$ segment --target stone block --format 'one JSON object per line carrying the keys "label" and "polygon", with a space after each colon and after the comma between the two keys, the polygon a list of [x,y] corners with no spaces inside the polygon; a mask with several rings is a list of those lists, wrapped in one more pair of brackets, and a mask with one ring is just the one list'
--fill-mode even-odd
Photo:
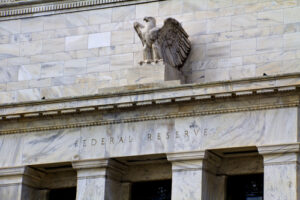
{"label": "stone block", "polygon": [[110,46],[111,38],[111,33],[109,32],[103,32],[105,33],[101,33],[89,34],[88,39],[88,49],[94,48],[105,47],[106,47]]}
{"label": "stone block", "polygon": [[223,8],[230,7],[232,4],[232,0],[212,0],[208,1],[208,9],[215,8],[213,9],[218,8]]}
{"label": "stone block", "polygon": [[15,57],[20,55],[19,44],[1,44],[0,47],[0,60],[6,58]]}
{"label": "stone block", "polygon": [[50,87],[51,85],[51,78],[43,78],[45,79],[30,80],[29,83],[29,87],[31,88],[35,88]]}
{"label": "stone block", "polygon": [[108,56],[100,56],[102,57],[98,57],[88,58],[87,63],[87,73],[96,72],[100,72],[109,71],[110,65],[110,57]]}
{"label": "stone block", "polygon": [[284,9],[284,22],[285,24],[294,23],[299,23],[300,21],[300,7],[292,7],[294,8],[290,8]]}
{"label": "stone block", "polygon": [[41,99],[40,94],[40,90],[38,89],[23,89],[25,90],[20,90],[16,91],[16,99],[18,102],[29,101],[34,101],[39,100]]}
{"label": "stone block", "polygon": [[51,62],[47,63],[43,63],[41,66],[41,78],[46,78],[50,77],[63,76],[63,62]]}
{"label": "stone block", "polygon": [[207,25],[206,21],[189,21],[191,22],[187,22],[183,24],[183,27],[185,30],[189,35],[189,36],[198,35],[202,35],[206,34],[206,23]]}
{"label": "stone block", "polygon": [[106,9],[104,9],[96,10],[88,12],[88,20],[90,25],[99,24],[109,23],[111,22],[112,14],[112,9],[110,8]]}
{"label": "stone block", "polygon": [[67,26],[68,27],[75,27],[88,26],[89,24],[88,15],[84,12],[79,12],[75,13],[70,13],[66,15],[65,14],[65,18]]}
{"label": "stone block", "polygon": [[88,47],[88,35],[77,35],[79,36],[74,36],[66,37],[65,40],[65,47],[66,51],[77,50],[87,49]]}
{"label": "stone block", "polygon": [[0,26],[0,35],[4,35],[17,34],[21,32],[21,20],[10,20],[6,21],[1,21]]}
{"label": "stone block", "polygon": [[0,92],[0,102],[1,104],[12,103],[16,102],[16,97],[15,93],[16,93],[15,91],[12,91],[8,92]]}
{"label": "stone block", "polygon": [[235,40],[231,42],[231,55],[234,56],[242,56],[246,55],[253,54],[256,52],[256,39],[246,39],[242,40]]}
{"label": "stone block", "polygon": [[28,65],[24,65],[20,66],[18,74],[18,80],[20,81],[27,80],[31,80],[40,78],[41,69],[41,65],[39,64],[30,64]]}
{"label": "stone block", "polygon": [[65,50],[65,38],[54,38],[56,39],[43,40],[43,50],[42,50],[44,54],[52,53],[61,52]]}
{"label": "stone block", "polygon": [[78,74],[82,74],[86,73],[86,59],[72,59],[74,60],[65,61],[64,66],[64,76],[74,75]]}
{"label": "stone block", "polygon": [[23,65],[29,64],[31,60],[30,59],[29,57],[11,57],[13,58],[9,58],[5,59],[7,60],[7,66],[10,66]]}
{"label": "stone block", "polygon": [[7,67],[0,67],[0,83],[4,83],[13,81],[17,81],[18,79],[19,66],[10,66],[9,68]]}
{"label": "stone block", "polygon": [[112,11],[112,22],[116,22],[127,21],[135,19],[136,11],[136,7],[135,5],[133,6],[127,6],[114,8]]}
{"label": "stone block", "polygon": [[113,31],[111,36],[111,45],[117,45],[126,44],[130,44],[134,42],[134,32],[131,28],[130,30],[117,31]]}
{"label": "stone block", "polygon": [[266,26],[274,26],[278,25],[283,24],[283,18],[284,20],[283,14],[283,10],[270,10],[272,11],[267,11],[258,13],[258,25],[259,27]]}
{"label": "stone block", "polygon": [[155,3],[152,3],[136,5],[136,19],[142,19],[147,16],[158,16],[158,12],[159,4],[158,2],[153,2]]}
{"label": "stone block", "polygon": [[219,17],[221,18],[209,19],[207,22],[207,33],[215,33],[226,32],[231,31],[231,17]]}
{"label": "stone block", "polygon": [[22,19],[21,22],[21,32],[24,33],[38,32],[42,32],[44,28],[44,21],[40,18],[30,18],[26,19]]}
{"label": "stone block", "polygon": [[257,18],[256,14],[244,14],[246,15],[241,15],[233,16],[232,19],[232,31],[242,30],[251,28],[255,28],[257,25]]}
{"label": "stone block", "polygon": [[283,37],[281,36],[273,36],[269,37],[257,38],[257,51],[260,52],[266,52],[282,50],[283,46]]}
{"label": "stone block", "polygon": [[29,56],[39,54],[41,54],[42,50],[42,42],[41,40],[37,40],[39,41],[25,42],[21,43],[20,48],[20,56]]}
{"label": "stone block", "polygon": [[209,58],[230,57],[230,50],[231,46],[229,41],[227,42],[222,42],[207,44],[206,51],[206,57]]}
{"label": "stone block", "polygon": [[182,1],[171,1],[165,2],[167,1],[163,1],[159,2],[159,16],[166,16],[180,14],[182,11]]}
{"label": "stone block", "polygon": [[130,54],[125,54],[115,55],[111,56],[110,65],[110,71],[112,71],[124,69],[133,68],[133,53],[128,53]]}
{"label": "stone block", "polygon": [[196,0],[198,1],[190,0],[184,0],[186,1],[182,2],[182,13],[193,12],[204,10],[208,9],[207,8],[207,1],[205,0]]}
{"label": "stone block", "polygon": [[11,91],[18,90],[27,89],[29,84],[28,85],[28,81],[19,81],[15,82],[8,82],[7,85],[7,91]]}
{"label": "stone block", "polygon": [[68,27],[66,22],[65,17],[64,15],[53,15],[51,16],[43,17],[44,23],[44,30],[56,30],[66,28]]}
{"label": "stone block", "polygon": [[295,32],[297,33],[292,33],[286,34],[283,36],[284,40],[284,49],[287,50],[293,50],[300,49],[300,32]]}

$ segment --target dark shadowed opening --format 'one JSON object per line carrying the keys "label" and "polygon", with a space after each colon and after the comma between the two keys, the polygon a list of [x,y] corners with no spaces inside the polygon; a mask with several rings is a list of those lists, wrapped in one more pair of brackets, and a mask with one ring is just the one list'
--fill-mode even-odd
{"label": "dark shadowed opening", "polygon": [[171,200],[171,180],[162,180],[164,181],[159,181],[141,182],[137,182],[132,184],[132,187],[131,200]]}

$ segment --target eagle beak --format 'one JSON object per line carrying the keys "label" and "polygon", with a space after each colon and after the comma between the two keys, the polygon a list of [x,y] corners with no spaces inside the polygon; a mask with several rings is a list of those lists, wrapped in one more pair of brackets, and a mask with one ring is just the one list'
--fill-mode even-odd
{"label": "eagle beak", "polygon": [[148,19],[145,17],[143,20],[146,22],[148,22]]}

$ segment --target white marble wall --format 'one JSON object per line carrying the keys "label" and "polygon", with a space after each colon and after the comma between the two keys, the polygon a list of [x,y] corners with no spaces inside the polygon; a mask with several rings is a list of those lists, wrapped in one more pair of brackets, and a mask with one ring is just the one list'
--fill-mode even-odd
{"label": "white marble wall", "polygon": [[228,148],[242,146],[253,146],[284,143],[292,143],[298,141],[297,117],[298,113],[297,108],[283,108],[285,109],[267,110],[222,114],[159,120],[154,120],[139,122],[87,127],[81,128],[56,130],[13,135],[4,135],[0,136],[0,155],[4,156],[9,155],[6,159],[0,159],[0,167],[6,167],[20,165],[30,165],[47,163],[62,162],[77,160],[129,156],[153,154],[186,151],[192,151],[219,148]]}

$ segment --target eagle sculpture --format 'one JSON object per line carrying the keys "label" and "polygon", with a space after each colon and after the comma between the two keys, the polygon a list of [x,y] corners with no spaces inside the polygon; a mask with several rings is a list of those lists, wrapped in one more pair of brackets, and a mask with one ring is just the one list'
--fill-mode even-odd
{"label": "eagle sculpture", "polygon": [[164,21],[164,25],[160,28],[156,27],[156,22],[155,18],[151,17],[144,17],[145,25],[137,22],[134,23],[134,28],[141,40],[143,45],[143,55],[144,61],[141,61],[140,64],[145,63],[157,62],[163,59],[164,63],[179,69],[182,67],[189,54],[191,48],[191,44],[188,38],[188,35],[177,20],[173,18],[168,18]]}

